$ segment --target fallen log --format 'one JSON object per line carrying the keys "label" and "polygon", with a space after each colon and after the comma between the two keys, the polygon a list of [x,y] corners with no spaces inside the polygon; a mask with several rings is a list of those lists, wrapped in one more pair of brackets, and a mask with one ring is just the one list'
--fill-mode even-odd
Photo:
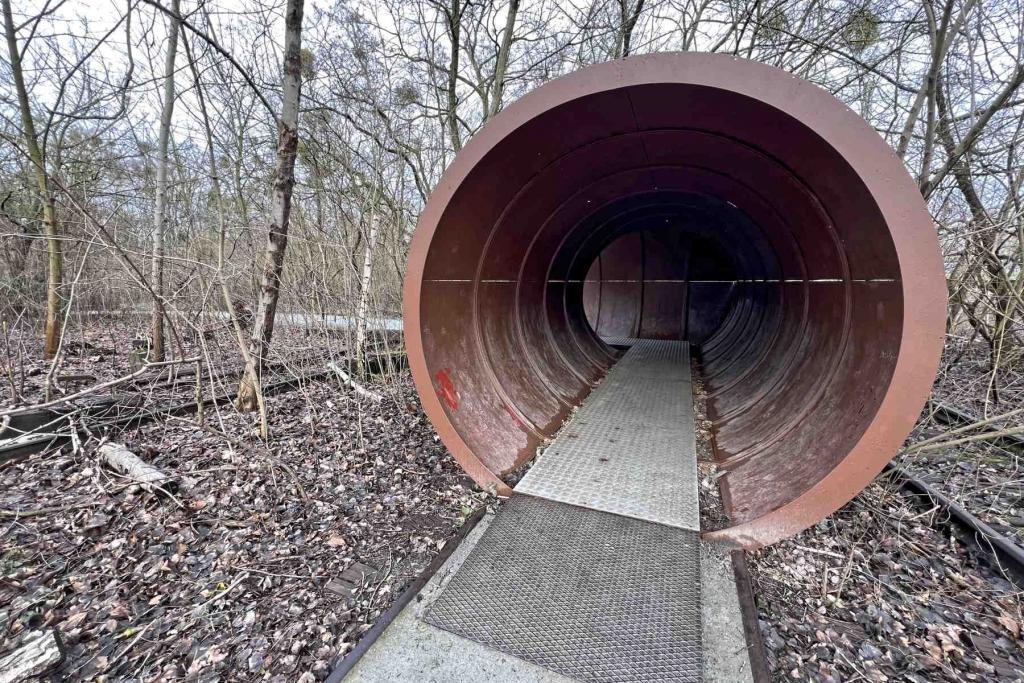
{"label": "fallen log", "polygon": [[173,482],[160,470],[145,462],[121,444],[108,442],[101,445],[97,451],[100,461],[122,474],[127,478],[139,484],[147,490],[154,491],[168,488]]}
{"label": "fallen log", "polygon": [[57,382],[63,383],[97,382],[97,376],[90,374],[61,374],[57,376]]}
{"label": "fallen log", "polygon": [[28,636],[25,643],[18,649],[0,659],[0,683],[19,683],[33,677],[41,674],[60,663],[64,656],[63,646],[56,631],[51,630]]}
{"label": "fallen log", "polygon": [[336,373],[345,385],[349,386],[354,390],[357,395],[365,397],[378,402],[383,401],[383,396],[364,387],[355,381],[348,373],[342,370],[336,363],[328,363],[327,367]]}

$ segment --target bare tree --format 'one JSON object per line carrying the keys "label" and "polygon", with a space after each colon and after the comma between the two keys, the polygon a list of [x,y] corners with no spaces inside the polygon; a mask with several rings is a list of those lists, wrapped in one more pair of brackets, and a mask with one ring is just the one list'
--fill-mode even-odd
{"label": "bare tree", "polygon": [[628,57],[631,53],[633,33],[644,8],[645,0],[635,0],[635,3],[630,0],[618,0],[619,20],[615,53],[616,58]]}
{"label": "bare tree", "polygon": [[18,46],[16,32],[10,0],[2,0],[5,32],[11,69],[18,101],[24,138],[42,208],[44,232],[47,246],[46,324],[45,331],[44,357],[50,359],[56,356],[60,341],[62,309],[61,294],[63,275],[61,232],[57,216],[55,199],[51,190],[44,153],[37,138],[36,127],[25,83],[22,65],[22,56]]}
{"label": "bare tree", "polygon": [[277,166],[275,170],[271,206],[271,214],[255,321],[250,344],[250,353],[256,361],[256,366],[245,373],[238,389],[237,406],[242,410],[252,411],[258,407],[258,389],[273,333],[291,214],[292,193],[295,182],[295,164],[298,145],[298,122],[302,72],[301,36],[303,13],[303,0],[288,0],[285,11],[285,33],[282,88],[282,109],[278,124]]}
{"label": "bare tree", "polygon": [[164,236],[167,210],[168,170],[169,163],[168,150],[175,99],[175,66],[179,28],[180,0],[172,0],[170,21],[163,77],[163,96],[160,119],[155,188],[153,247],[151,266],[151,285],[156,295],[152,304],[151,335],[152,346],[151,353],[153,361],[163,361],[165,356],[164,345],[164,329],[165,307],[163,298],[165,293],[164,282]]}
{"label": "bare tree", "polygon": [[520,4],[520,0],[509,0],[504,28],[501,35],[501,42],[496,57],[488,106],[486,110],[486,118],[492,117],[498,113],[502,106],[510,55],[516,28],[516,22]]}

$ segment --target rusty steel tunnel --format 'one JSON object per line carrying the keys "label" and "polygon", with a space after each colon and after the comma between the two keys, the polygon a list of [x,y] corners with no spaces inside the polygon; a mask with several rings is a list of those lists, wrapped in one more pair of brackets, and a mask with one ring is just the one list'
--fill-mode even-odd
{"label": "rusty steel tunnel", "polygon": [[615,337],[689,340],[700,362],[730,527],[705,534],[751,548],[781,539],[820,521],[854,496],[880,471],[908,434],[930,391],[942,346],[947,291],[935,230],[915,184],[884,142],[862,119],[823,90],[774,68],[722,55],[661,53],[594,66],[548,83],[515,102],[485,126],[454,159],[425,207],[411,245],[405,288],[405,326],[410,365],[427,414],[458,461],[479,484],[506,495],[509,475],[527,463],[619,357]]}

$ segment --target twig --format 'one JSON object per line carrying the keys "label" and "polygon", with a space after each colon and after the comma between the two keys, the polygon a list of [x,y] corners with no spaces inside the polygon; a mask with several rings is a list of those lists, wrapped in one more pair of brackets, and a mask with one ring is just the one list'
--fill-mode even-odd
{"label": "twig", "polygon": [[846,560],[846,556],[838,553],[822,549],[818,549],[805,546],[798,544],[794,544],[794,547],[802,551],[834,558],[842,560]]}
{"label": "twig", "polygon": [[945,448],[971,442],[988,440],[992,440],[1007,436],[1011,436],[1024,433],[1024,425],[994,432],[988,432],[958,439],[923,445],[916,444],[906,449],[906,452],[921,452]]}
{"label": "twig", "polygon": [[308,504],[309,498],[299,479],[293,469],[288,465],[282,461],[277,463],[292,477],[302,500]]}
{"label": "twig", "polygon": [[158,616],[152,621],[151,621],[137,633],[130,643],[108,663],[108,669],[112,669],[114,664],[120,660],[142,637],[154,624],[160,621],[162,617]]}
{"label": "twig", "polygon": [[66,506],[61,506],[22,510],[14,510],[0,509],[0,517],[16,519],[43,515],[64,512],[77,509],[102,505],[101,501],[90,501],[92,502],[74,504]]}
{"label": "twig", "polygon": [[195,613],[201,612],[203,609],[217,600],[223,598],[235,588],[243,581],[249,577],[248,572],[245,572],[222,591],[219,592],[203,603],[193,609],[194,614]]}
{"label": "twig", "polygon": [[315,581],[327,578],[327,575],[310,573],[308,576],[304,576],[295,574],[279,573],[271,572],[257,568],[248,566],[245,567],[246,571],[253,572],[271,577],[280,578],[291,578],[304,580]]}
{"label": "twig", "polygon": [[79,455],[82,451],[82,444],[72,416],[68,416],[68,420],[70,431],[70,436],[72,444],[72,453],[75,455]]}
{"label": "twig", "polygon": [[966,432],[1024,413],[1024,408],[1019,408],[1000,415],[994,416],[965,425],[913,444],[906,449],[909,452],[920,448],[926,445],[937,442],[952,436]]}

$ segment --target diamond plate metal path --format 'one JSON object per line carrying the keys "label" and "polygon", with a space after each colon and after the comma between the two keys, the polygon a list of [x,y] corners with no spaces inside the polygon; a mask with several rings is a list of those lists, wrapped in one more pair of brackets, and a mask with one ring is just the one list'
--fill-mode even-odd
{"label": "diamond plate metal path", "polygon": [[698,533],[518,494],[504,505],[471,554],[426,615],[426,623],[583,682],[663,681],[699,683],[702,679],[701,615],[700,600],[701,562]]}
{"label": "diamond plate metal path", "polygon": [[612,346],[631,347],[637,340],[637,338],[629,337],[602,337],[602,341],[606,344]]}
{"label": "diamond plate metal path", "polygon": [[698,478],[688,343],[675,341],[636,340],[545,450],[516,487],[516,492],[694,531],[699,530]]}

